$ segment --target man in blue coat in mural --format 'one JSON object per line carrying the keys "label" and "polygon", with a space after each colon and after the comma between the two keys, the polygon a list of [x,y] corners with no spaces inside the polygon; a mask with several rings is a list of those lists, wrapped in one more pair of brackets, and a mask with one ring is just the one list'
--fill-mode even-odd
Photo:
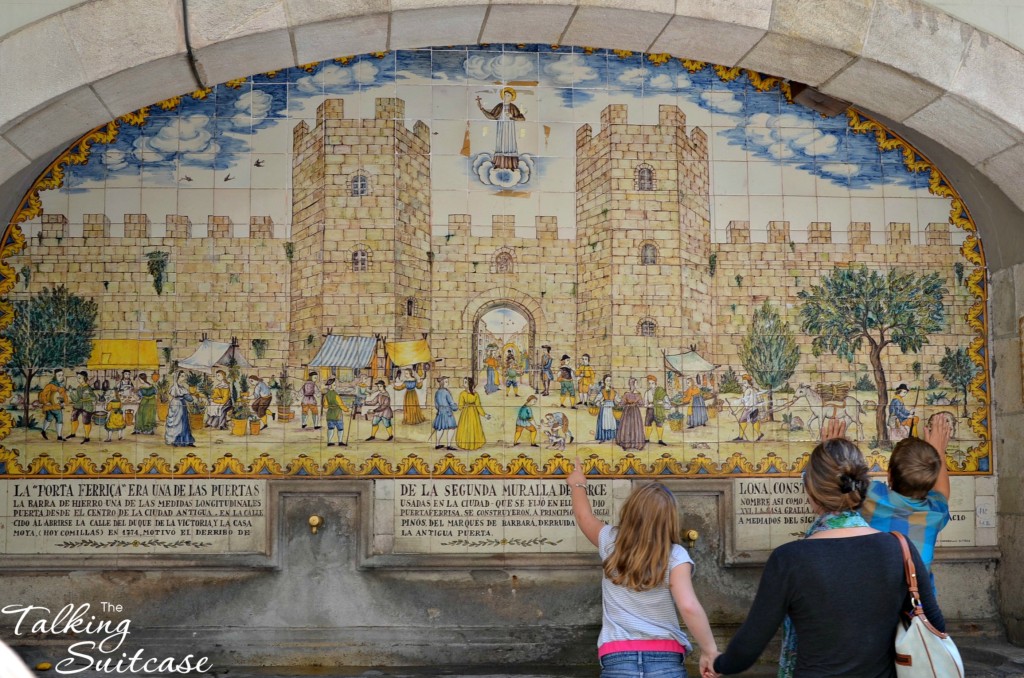
{"label": "man in blue coat in mural", "polygon": [[[453,414],[459,409],[448,388],[449,377],[442,376],[437,379],[438,383],[438,388],[435,393],[434,398],[436,415],[432,427],[436,437],[435,449],[441,449],[456,450],[452,445],[452,436],[457,427],[457,422]],[[446,443],[442,442],[446,437]]]}

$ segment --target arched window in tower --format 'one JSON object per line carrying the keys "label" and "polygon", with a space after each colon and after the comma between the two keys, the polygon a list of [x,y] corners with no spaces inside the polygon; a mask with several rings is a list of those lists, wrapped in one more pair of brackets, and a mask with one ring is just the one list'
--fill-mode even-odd
{"label": "arched window in tower", "polygon": [[369,178],[364,172],[358,171],[351,177],[351,197],[361,197],[369,195]]}
{"label": "arched window in tower", "polygon": [[641,265],[648,266],[658,264],[658,247],[653,243],[647,242],[642,244],[640,253]]}
{"label": "arched window in tower", "polygon": [[635,177],[634,184],[637,191],[655,191],[655,178],[654,169],[650,164],[643,163],[638,166],[635,171]]}
{"label": "arched window in tower", "polygon": [[657,333],[657,325],[656,321],[650,318],[644,318],[638,323],[637,332],[639,336],[648,337],[655,337]]}
{"label": "arched window in tower", "polygon": [[411,317],[415,315],[415,308],[416,306],[415,299],[410,297],[406,301],[406,316]]}
{"label": "arched window in tower", "polygon": [[360,248],[352,251],[352,268],[353,272],[366,272],[369,268],[369,252],[364,248]]}

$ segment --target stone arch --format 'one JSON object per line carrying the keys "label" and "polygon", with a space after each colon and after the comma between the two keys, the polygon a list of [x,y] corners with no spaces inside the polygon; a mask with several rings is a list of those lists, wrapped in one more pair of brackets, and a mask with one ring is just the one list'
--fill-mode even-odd
{"label": "stone arch", "polygon": [[538,334],[544,331],[543,311],[539,302],[526,294],[510,288],[503,288],[480,296],[471,301],[464,310],[462,322],[463,336],[471,335],[472,341],[468,347],[467,364],[474,368],[479,347],[477,327],[480,320],[487,312],[500,308],[509,308],[516,311],[527,319],[529,327],[529,338],[528,355],[534,360],[537,348],[535,344]]}
{"label": "stone arch", "polygon": [[[0,38],[6,69],[0,85],[7,94],[0,104],[0,182],[43,169],[48,156],[91,127],[144,106],[231,79],[336,57],[339,43],[350,53],[451,44],[542,42],[582,46],[605,46],[695,59],[772,74],[809,85],[902,124],[947,147],[991,179],[1019,206],[1024,207],[1024,185],[1017,179],[1024,154],[1024,118],[1015,89],[998,84],[1024,77],[1024,52],[936,8],[910,0],[852,5],[842,0],[825,0],[813,14],[764,5],[759,11],[737,12],[728,4],[680,3],[673,12],[628,7],[606,0],[580,7],[572,0],[533,5],[415,1],[400,11],[359,13],[348,6],[327,3],[291,16],[280,2],[239,4],[231,14],[214,10],[215,3],[202,4],[189,14],[189,44],[181,14],[174,3],[146,4],[116,0],[94,0],[44,18]],[[0,210],[9,216],[32,177],[22,176],[4,190]],[[826,30],[815,17],[823,14],[837,17]],[[40,59],[38,45],[46,45],[47,58]],[[195,56],[194,69],[188,59],[188,47]]]}

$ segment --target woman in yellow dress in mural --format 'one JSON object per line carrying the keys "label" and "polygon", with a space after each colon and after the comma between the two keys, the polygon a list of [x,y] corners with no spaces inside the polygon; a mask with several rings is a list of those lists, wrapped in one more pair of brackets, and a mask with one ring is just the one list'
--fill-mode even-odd
{"label": "woman in yellow dress in mural", "polygon": [[473,378],[467,376],[464,380],[464,391],[460,394],[458,402],[459,418],[455,436],[456,445],[461,449],[468,450],[475,450],[481,448],[486,442],[481,417],[488,419],[492,417],[484,411],[481,405],[480,395],[475,392],[475,382]]}
{"label": "woman in yellow dress in mural", "polygon": [[406,391],[403,404],[403,418],[402,423],[406,425],[417,425],[427,420],[423,414],[419,402],[418,389],[422,388],[424,382],[414,372],[412,368],[405,368],[402,380],[394,382],[394,390],[397,392],[402,390]]}

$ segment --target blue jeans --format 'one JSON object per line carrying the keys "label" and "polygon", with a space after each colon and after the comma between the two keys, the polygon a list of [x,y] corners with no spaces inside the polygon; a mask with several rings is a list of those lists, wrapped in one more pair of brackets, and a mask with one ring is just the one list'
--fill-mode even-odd
{"label": "blue jeans", "polygon": [[615,652],[600,657],[601,671],[600,678],[686,678],[687,673],[684,663],[684,654],[672,652]]}

